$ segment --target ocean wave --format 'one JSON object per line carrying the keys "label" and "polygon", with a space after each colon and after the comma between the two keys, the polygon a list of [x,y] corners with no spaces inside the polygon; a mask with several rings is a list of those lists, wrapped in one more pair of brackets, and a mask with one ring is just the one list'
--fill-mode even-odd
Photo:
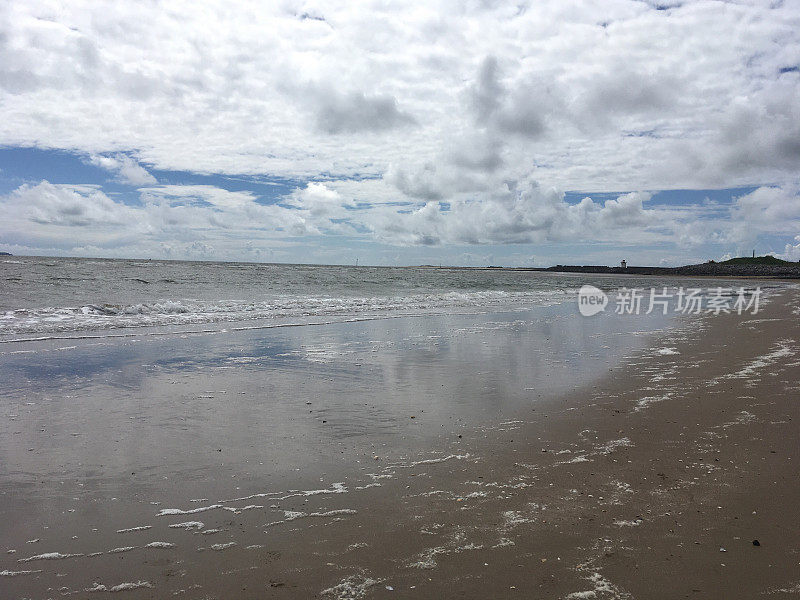
{"label": "ocean wave", "polygon": [[544,291],[511,292],[499,290],[437,293],[379,297],[279,296],[264,300],[250,301],[180,299],[128,304],[89,304],[73,307],[55,307],[9,310],[0,315],[0,335],[59,333],[137,327],[192,324],[313,317],[351,317],[407,314],[421,315],[453,310],[475,311],[505,309],[512,310],[558,303],[573,297],[574,290],[555,289]]}

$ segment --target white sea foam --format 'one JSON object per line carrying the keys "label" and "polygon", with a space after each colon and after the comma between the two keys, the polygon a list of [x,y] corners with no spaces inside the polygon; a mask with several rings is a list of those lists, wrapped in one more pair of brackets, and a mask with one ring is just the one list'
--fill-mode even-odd
{"label": "white sea foam", "polygon": [[185,522],[169,525],[170,528],[201,529],[204,527],[204,523],[199,521],[189,521]]}
{"label": "white sea foam", "polygon": [[124,582],[111,587],[95,582],[91,588],[88,588],[84,591],[91,592],[117,592],[133,590],[143,588],[152,588],[153,586],[150,582],[140,580],[136,582]]}
{"label": "white sea foam", "polygon": [[347,488],[343,482],[338,482],[332,484],[330,488],[326,488],[313,490],[309,490],[298,492],[298,495],[305,496],[312,496],[326,494],[339,494],[347,492]]}
{"label": "white sea foam", "polygon": [[159,541],[155,541],[149,543],[144,546],[147,548],[163,548],[163,549],[175,547],[175,544],[167,542]]}
{"label": "white sea foam", "polygon": [[223,506],[222,509],[228,511],[233,512],[238,514],[244,511],[258,509],[262,509],[265,507],[262,505],[249,505],[242,507],[229,507]]}
{"label": "white sea foam", "polygon": [[0,572],[0,576],[7,577],[13,577],[23,575],[28,575],[32,574],[41,573],[43,570],[24,570],[16,571],[4,570]]}
{"label": "white sea foam", "polygon": [[412,468],[418,466],[436,464],[446,462],[452,460],[461,460],[470,458],[470,454],[466,453],[467,454],[453,454],[441,457],[420,460],[409,463],[401,463],[393,465],[394,467],[405,468]]}
{"label": "white sea foam", "polygon": [[284,519],[272,522],[265,525],[265,527],[269,527],[284,523],[293,521],[304,518],[323,518],[357,514],[358,511],[353,509],[337,509],[333,510],[307,513],[300,511],[284,510]]}
{"label": "white sea foam", "polygon": [[174,508],[161,509],[157,516],[178,515],[183,515],[194,514],[204,512],[211,510],[223,508],[222,504],[216,504],[208,506],[202,507],[194,509],[185,510]]}
{"label": "white sea foam", "polygon": [[782,358],[794,356],[796,352],[796,348],[790,340],[781,340],[777,343],[775,348],[766,354],[758,357],[746,364],[738,371],[721,376],[711,380],[710,384],[716,384],[723,380],[732,379],[751,379],[755,377],[764,369],[773,365]]}
{"label": "white sea foam", "polygon": [[650,396],[644,397],[638,400],[635,407],[634,411],[638,412],[645,409],[651,405],[668,400],[671,396],[671,394],[666,394],[659,396]]}
{"label": "white sea foam", "polygon": [[437,556],[451,553],[448,549],[442,546],[436,546],[438,547],[427,548],[412,558],[411,562],[408,565],[408,567],[426,570],[434,569],[438,567]]}
{"label": "white sea foam", "polygon": [[772,588],[762,593],[771,595],[776,594],[800,594],[800,581],[793,584],[789,584],[790,587],[776,588]]}
{"label": "white sea foam", "polygon": [[132,304],[88,304],[76,306],[21,308],[0,314],[0,334],[56,334],[64,332],[171,325],[186,325],[247,320],[306,319],[316,317],[351,318],[355,319],[408,314],[437,314],[455,309],[481,312],[487,310],[525,308],[535,305],[550,305],[567,300],[573,292],[568,289],[540,289],[525,291],[486,290],[453,291],[387,296],[275,295],[265,300],[248,301],[183,299],[150,301]]}
{"label": "white sea foam", "polygon": [[291,490],[288,492],[267,492],[257,493],[242,497],[224,500],[219,501],[225,503],[239,502],[259,498],[270,498],[276,501],[286,500],[295,497],[304,497],[329,494],[338,494],[347,493],[348,489],[343,482],[332,483],[330,488],[317,489],[313,490]]}
{"label": "white sea foam", "polygon": [[598,572],[594,572],[586,578],[593,586],[593,589],[584,591],[574,592],[566,596],[566,600],[579,600],[592,599],[602,597],[607,597],[620,599],[625,598],[630,598],[630,595],[624,592],[617,586],[604,577]]}
{"label": "white sea foam", "polygon": [[615,520],[613,524],[619,527],[636,527],[642,524],[642,520],[637,518],[633,520]]}
{"label": "white sea foam", "polygon": [[351,544],[348,547],[348,551],[353,550],[370,547],[369,546],[369,544],[365,542],[359,542]]}
{"label": "white sea foam", "polygon": [[214,550],[217,551],[221,551],[237,545],[237,543],[232,541],[232,542],[225,543],[213,544],[209,547]]}
{"label": "white sea foam", "polygon": [[140,526],[129,528],[117,530],[117,533],[124,533],[140,531],[148,530],[152,528],[152,526],[148,525],[146,526]]}
{"label": "white sea foam", "polygon": [[512,529],[520,525],[528,523],[533,523],[537,520],[528,516],[520,511],[510,510],[502,512],[503,522],[502,530],[505,531]]}
{"label": "white sea foam", "polygon": [[560,461],[553,464],[555,465],[574,464],[586,462],[592,462],[586,455],[578,455],[566,461]]}
{"label": "white sea foam", "polygon": [[484,491],[474,491],[458,498],[461,499],[471,499],[487,497],[488,493]]}
{"label": "white sea foam", "polygon": [[21,559],[18,559],[18,562],[24,563],[39,560],[58,560],[71,558],[76,557],[84,556],[84,553],[67,553],[51,552],[49,553],[45,553]]}
{"label": "white sea foam", "polygon": [[370,588],[382,582],[384,580],[378,580],[366,575],[365,573],[360,573],[349,576],[341,581],[336,585],[330,588],[325,589],[320,592],[321,596],[331,597],[340,600],[360,600],[366,597]]}
{"label": "white sea foam", "polygon": [[361,486],[356,486],[354,489],[359,491],[371,488],[380,487],[383,485],[379,483],[371,483]]}
{"label": "white sea foam", "polygon": [[350,515],[357,514],[358,511],[354,509],[338,509],[334,510],[320,512],[314,512],[307,515],[309,517],[329,517],[345,515]]}
{"label": "white sea foam", "polygon": [[605,444],[598,447],[598,451],[604,454],[610,454],[620,448],[629,447],[634,445],[628,437],[624,437],[619,439],[609,441]]}

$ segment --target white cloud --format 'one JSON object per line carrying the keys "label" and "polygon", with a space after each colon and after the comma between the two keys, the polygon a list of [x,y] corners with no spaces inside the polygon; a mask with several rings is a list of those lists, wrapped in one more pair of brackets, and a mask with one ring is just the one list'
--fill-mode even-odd
{"label": "white cloud", "polygon": [[744,245],[753,245],[762,233],[793,235],[800,230],[800,196],[796,187],[792,186],[781,187],[761,187],[736,199],[730,217],[730,231],[728,235],[729,239]]}
{"label": "white cloud", "polygon": [[24,184],[8,196],[5,206],[8,215],[14,220],[27,221],[41,225],[82,228],[90,226],[125,225],[130,219],[130,211],[123,205],[116,203],[95,186],[78,186],[56,185],[43,181],[35,186]]}
{"label": "white cloud", "polygon": [[0,238],[8,247],[25,248],[32,254],[36,248],[47,249],[79,249],[81,255],[92,248],[104,250],[94,253],[108,256],[151,255],[180,258],[203,255],[209,257],[232,257],[255,252],[256,244],[263,245],[266,253],[270,247],[281,247],[288,238],[318,234],[318,230],[305,211],[258,203],[251,192],[233,192],[211,186],[160,186],[140,189],[140,202],[127,204],[104,193],[95,186],[56,185],[43,181],[36,185],[25,184],[6,196],[0,196],[0,207],[6,218],[0,225]]}
{"label": "white cloud", "polygon": [[781,258],[791,261],[800,261],[800,234],[794,238],[795,244],[790,243],[785,246],[783,255],[781,255]]}
{"label": "white cloud", "polygon": [[[682,206],[652,205],[650,193],[634,192],[600,202],[587,196],[575,204],[566,201],[563,193],[530,180],[513,185],[506,183],[477,199],[465,192],[447,202],[427,201],[410,206],[382,200],[381,181],[373,182],[375,202],[354,201],[345,188],[337,189],[316,181],[296,190],[276,204],[264,204],[250,191],[231,191],[208,185],[165,185],[140,188],[138,203],[127,204],[102,192],[97,186],[54,185],[44,181],[36,185],[25,184],[0,200],[0,209],[9,217],[0,226],[0,237],[8,248],[105,248],[103,255],[152,255],[176,258],[197,256],[259,259],[274,258],[274,252],[299,237],[312,244],[323,235],[338,234],[346,239],[405,247],[460,247],[484,245],[549,244],[576,246],[598,243],[617,247],[658,246],[676,249],[677,254],[662,255],[655,261],[678,260],[712,244],[714,258],[727,252],[748,251],[762,236],[780,233],[793,238],[800,229],[800,199],[795,188],[761,187],[726,206],[711,202]],[[798,247],[788,243],[783,254],[794,257]]]}
{"label": "white cloud", "polygon": [[151,185],[157,183],[156,178],[129,156],[122,154],[118,154],[113,156],[92,155],[89,159],[92,164],[117,174],[117,178],[120,182],[135,186]]}
{"label": "white cloud", "polygon": [[[0,144],[67,149],[78,152],[122,182],[141,189],[138,203],[127,205],[96,188],[30,183],[0,200],[13,213],[4,232],[21,244],[64,245],[82,229],[81,248],[144,248],[175,256],[243,252],[262,257],[294,236],[336,233],[401,245],[564,243],[577,240],[626,244],[719,245],[718,256],[769,232],[790,239],[800,231],[797,189],[800,158],[800,13],[789,3],[687,1],[666,7],[634,0],[566,3],[558,0],[516,3],[439,1],[428,2],[335,3],[310,0],[242,1],[236,9],[208,0],[164,6],[127,2],[111,3],[37,1],[0,4]],[[212,186],[160,185],[147,169],[285,177],[305,184],[276,204],[265,204],[252,192],[233,192]],[[569,205],[560,190],[617,191],[747,186],[760,187],[733,205],[651,206],[648,193],[625,194],[604,203],[590,199]]]}
{"label": "white cloud", "polygon": [[276,205],[259,204],[254,193],[246,191],[234,192],[208,185],[165,185],[140,189],[144,210],[156,227],[189,228],[195,231],[207,229],[206,235],[222,235],[226,237],[233,237],[244,232],[256,232],[255,236],[286,235],[297,236],[317,234],[318,230],[301,212]]}
{"label": "white cloud", "polygon": [[296,190],[287,201],[287,204],[307,212],[311,217],[317,219],[344,218],[347,214],[347,209],[356,207],[353,203],[345,199],[338,191],[330,189],[322,183],[310,182],[306,187]]}
{"label": "white cloud", "polygon": [[154,187],[144,187],[139,189],[145,202],[154,203],[200,202],[208,204],[219,209],[243,209],[254,204],[256,198],[255,194],[248,191],[240,191],[236,192],[209,185],[163,185]]}
{"label": "white cloud", "polygon": [[[666,11],[635,0],[565,4],[559,0],[517,4],[438,1],[431,3],[321,3],[293,0],[277,3],[241,2],[236,11],[211,0],[165,7],[123,1],[109,5],[41,0],[0,6],[0,99],[4,107],[0,139],[6,145],[41,145],[115,157],[131,151],[152,168],[212,172],[266,174],[311,179],[320,176],[383,175],[391,163],[406,171],[406,163],[438,165],[442,156],[468,170],[496,171],[502,180],[536,179],[563,189],[620,190],[733,186],[790,180],[796,177],[800,84],[800,15],[790,3],[721,3],[704,0],[687,1]],[[120,178],[135,185],[153,184],[130,158],[121,158]],[[452,152],[454,144],[483,135],[487,144],[472,151]]]}
{"label": "white cloud", "polygon": [[660,210],[645,210],[642,203],[649,198],[649,194],[634,193],[623,195],[602,205],[587,197],[577,204],[566,203],[562,193],[554,189],[541,189],[535,182],[527,181],[517,189],[506,189],[490,198],[479,201],[462,199],[452,202],[448,209],[437,202],[429,202],[408,213],[382,209],[370,224],[376,236],[381,240],[399,244],[416,245],[461,244],[513,244],[550,242],[629,241],[636,239],[662,240],[661,234],[646,231],[648,226],[656,223]]}

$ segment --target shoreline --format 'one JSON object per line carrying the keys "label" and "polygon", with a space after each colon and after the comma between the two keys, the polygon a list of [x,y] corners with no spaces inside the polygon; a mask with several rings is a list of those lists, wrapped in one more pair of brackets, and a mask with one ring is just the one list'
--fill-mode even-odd
{"label": "shoreline", "polygon": [[[72,483],[61,501],[50,500],[50,526],[35,543],[30,529],[4,536],[17,552],[0,554],[0,571],[42,571],[2,577],[0,583],[21,596],[64,584],[76,592],[96,586],[148,583],[125,592],[128,598],[155,598],[183,590],[182,597],[256,598],[489,597],[602,598],[753,597],[763,592],[783,596],[797,584],[798,541],[790,523],[797,523],[798,410],[793,399],[798,379],[798,293],[785,289],[753,318],[738,315],[704,316],[647,336],[652,342],[616,361],[605,376],[571,384],[554,393],[502,378],[503,362],[471,374],[452,370],[520,343],[513,327],[432,339],[431,319],[407,324],[411,342],[401,362],[386,364],[397,342],[381,346],[370,363],[366,353],[353,355],[366,368],[423,365],[441,357],[447,343],[454,362],[437,376],[433,368],[416,393],[430,400],[460,402],[458,397],[493,389],[530,398],[530,402],[465,425],[452,423],[426,452],[415,452],[414,428],[445,425],[447,415],[395,398],[404,420],[383,445],[358,444],[346,429],[336,442],[345,454],[342,473],[329,473],[332,462],[320,466],[328,475],[314,487],[294,487],[289,469],[280,477],[242,466],[262,454],[271,434],[242,439],[231,463],[231,441],[207,450],[208,462],[220,457],[225,465],[197,471],[170,459],[142,486],[142,470],[122,480],[76,470],[77,481],[94,489],[86,506],[71,502]],[[352,395],[355,374],[324,361],[308,384],[320,400],[333,393],[346,402],[322,414],[333,426],[351,403],[350,420],[364,412]],[[200,402],[233,412],[219,424],[241,422],[231,382],[208,366],[196,394],[217,396]],[[233,379],[260,381],[263,374],[264,391],[277,384],[293,389],[284,367],[230,372]],[[18,522],[30,486],[9,487],[2,485],[5,523]],[[204,371],[171,370],[174,402],[190,397],[179,390]],[[126,508],[124,523],[108,496],[139,498]],[[198,412],[181,425],[190,433],[213,416]],[[364,329],[365,340],[398,323],[384,322]],[[53,560],[29,558],[55,551],[83,555]],[[488,341],[490,348],[465,356],[473,340]],[[549,327],[562,335],[570,320],[554,320]],[[228,394],[202,391],[213,378]],[[90,384],[102,410],[108,396]],[[136,445],[117,470],[136,462]],[[132,401],[154,391],[144,388],[128,393]],[[169,527],[202,521],[204,529]],[[584,359],[595,360],[602,354],[587,349]],[[5,465],[22,463],[5,453]],[[144,404],[139,418],[153,419]],[[195,442],[190,451],[204,453],[203,445]],[[471,383],[454,388],[461,376]],[[209,486],[215,472],[225,476]],[[370,419],[385,420],[380,410]],[[18,398],[20,416],[26,399]]]}
{"label": "shoreline", "polygon": [[143,263],[174,263],[263,266],[268,267],[336,268],[371,269],[428,269],[443,270],[530,272],[563,274],[570,273],[600,275],[604,274],[623,275],[693,277],[773,279],[782,280],[800,278],[800,263],[787,262],[783,264],[743,264],[733,265],[714,262],[673,267],[637,266],[615,267],[604,265],[557,265],[546,267],[461,266],[425,264],[415,265],[389,265],[304,263],[256,262],[225,260],[195,260],[173,259],[61,256],[9,255],[4,258],[72,260],[123,262],[137,261]]}
{"label": "shoreline", "polygon": [[592,265],[578,266],[560,265],[548,267],[468,267],[423,265],[408,268],[424,268],[448,270],[466,270],[528,272],[563,274],[619,275],[686,278],[741,279],[775,280],[800,279],[800,264],[776,265],[761,265],[745,266],[708,264],[691,265],[676,267],[642,267],[638,266],[612,267],[601,265]]}

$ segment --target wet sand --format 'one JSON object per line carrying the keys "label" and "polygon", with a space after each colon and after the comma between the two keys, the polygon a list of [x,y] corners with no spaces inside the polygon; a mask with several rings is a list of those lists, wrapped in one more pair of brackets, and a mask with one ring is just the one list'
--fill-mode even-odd
{"label": "wet sand", "polygon": [[800,387],[800,294],[787,290],[755,316],[721,315],[683,320],[675,325],[613,318],[583,319],[564,309],[505,315],[404,319],[287,330],[175,336],[157,339],[60,341],[2,348],[3,424],[0,430],[0,596],[11,598],[83,597],[180,598],[714,598],[794,597],[800,590],[798,391]]}

